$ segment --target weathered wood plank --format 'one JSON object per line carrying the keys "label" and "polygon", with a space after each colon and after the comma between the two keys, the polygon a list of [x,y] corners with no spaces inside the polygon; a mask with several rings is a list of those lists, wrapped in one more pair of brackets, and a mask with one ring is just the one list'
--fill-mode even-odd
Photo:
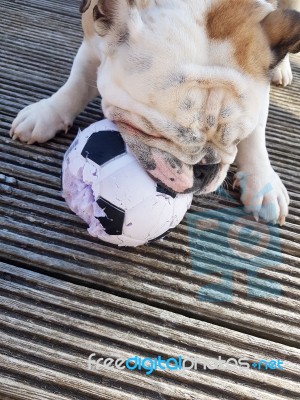
{"label": "weathered wood plank", "polygon": [[0,392],[1,400],[63,400],[70,400],[69,395],[63,396],[57,393],[52,393],[37,387],[34,388],[31,384],[24,384],[23,377],[19,380],[13,377],[9,377],[4,374],[0,374]]}
{"label": "weathered wood plank", "polygon": [[[8,377],[16,372],[34,383],[39,382],[51,383],[62,397],[67,389],[72,393],[72,400],[83,394],[96,398],[127,398],[126,392],[132,395],[131,399],[211,399],[215,398],[234,399],[251,399],[264,397],[269,400],[278,399],[297,398],[299,372],[300,350],[274,343],[203,322],[103,292],[68,283],[6,264],[0,262],[0,305],[5,312],[0,315],[0,341],[2,349],[0,359],[3,370]],[[94,352],[100,357],[127,358],[134,355],[153,358],[159,354],[164,358],[181,355],[186,358],[202,357],[206,360],[217,358],[218,354],[224,359],[231,357],[243,357],[250,360],[267,359],[283,359],[285,370],[269,373],[253,369],[220,371],[216,370],[209,371],[209,377],[201,368],[192,371],[170,372],[157,371],[149,377],[139,372],[108,370],[101,366],[99,372],[87,370],[87,357]],[[243,380],[244,384],[240,385],[238,380]]]}
{"label": "weathered wood plank", "polygon": [[[45,145],[26,146],[10,140],[8,133],[11,122],[21,108],[54,92],[66,79],[81,38],[80,17],[77,2],[54,0],[32,0],[25,2],[2,0],[5,16],[1,20],[0,95],[0,281],[0,341],[2,348],[0,375],[0,400],[26,399],[90,400],[97,399],[231,399],[298,399],[300,395],[299,363],[300,221],[299,167],[300,145],[299,137],[300,117],[299,91],[300,85],[300,56],[291,56],[295,83],[287,89],[273,88],[267,132],[270,159],[291,193],[290,215],[284,227],[272,232],[279,235],[281,245],[270,243],[265,252],[262,244],[256,247],[263,255],[258,258],[261,268],[253,279],[255,285],[265,291],[272,289],[272,279],[281,285],[281,295],[270,299],[248,297],[247,276],[233,259],[228,240],[228,232],[240,215],[237,192],[228,191],[230,197],[213,196],[195,198],[187,219],[165,240],[137,249],[115,249],[88,236],[84,223],[69,211],[60,194],[60,165],[65,151],[78,130],[101,118],[99,98],[91,104],[77,119],[68,136],[60,135]],[[143,356],[183,354],[187,356],[202,355],[211,359],[220,354],[229,357],[247,356],[252,360],[263,358],[283,358],[286,371],[260,372],[253,370],[236,373],[231,371],[193,371],[172,374],[159,372],[150,377],[130,372],[108,374],[103,368],[99,374],[83,369],[86,358],[95,348],[100,355],[129,356],[135,352]],[[209,283],[218,283],[229,269],[234,269],[234,275],[225,277],[223,287],[229,289],[233,282],[232,302],[214,303],[199,301],[198,290]],[[262,224],[251,221],[248,229],[230,242],[234,246],[242,246],[245,256],[250,255],[256,238],[250,239],[251,232],[259,232],[262,241],[266,241],[269,234]],[[197,237],[197,217],[212,209],[217,210],[215,215],[219,222],[218,230],[203,232]],[[268,259],[280,257],[282,261],[272,266]],[[64,281],[74,281],[76,285]]]}

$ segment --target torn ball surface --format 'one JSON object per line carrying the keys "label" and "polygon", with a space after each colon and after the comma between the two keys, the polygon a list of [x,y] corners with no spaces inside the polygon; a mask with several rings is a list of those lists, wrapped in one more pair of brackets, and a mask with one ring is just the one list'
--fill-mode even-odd
{"label": "torn ball surface", "polygon": [[111,121],[103,120],[93,124],[83,131],[79,131],[77,136],[64,156],[62,172],[62,194],[71,210],[87,223],[89,234],[106,242],[120,246],[138,246],[163,236],[178,225],[191,205],[192,199],[192,194],[174,194],[159,185],[149,176],[138,162],[124,142],[116,127]]}

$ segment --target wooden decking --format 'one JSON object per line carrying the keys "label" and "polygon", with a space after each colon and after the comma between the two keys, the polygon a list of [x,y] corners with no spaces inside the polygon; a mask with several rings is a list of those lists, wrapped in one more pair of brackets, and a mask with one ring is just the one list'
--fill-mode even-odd
{"label": "wooden decking", "polygon": [[[137,249],[115,248],[96,241],[87,234],[85,225],[69,211],[60,194],[60,171],[63,154],[79,129],[101,118],[100,101],[96,99],[77,119],[68,136],[59,136],[45,145],[26,146],[11,140],[8,135],[10,124],[19,109],[52,93],[66,80],[81,39],[79,1],[39,0],[2,0],[0,27],[0,349],[0,400],[94,400],[98,399],[155,400],[265,399],[270,400],[300,399],[300,243],[300,178],[300,134],[300,56],[292,57],[294,84],[286,89],[273,87],[268,128],[268,147],[274,168],[279,172],[291,195],[290,215],[284,228],[273,227],[252,221],[248,231],[238,231],[241,215],[237,192],[197,199],[182,224],[164,240]],[[177,371],[156,371],[149,375],[142,371],[107,369],[102,366],[98,371],[88,369],[87,359],[91,353],[96,353],[96,358],[175,357],[215,359],[244,358],[252,362],[262,360],[283,360],[284,370],[228,369]],[[209,295],[216,298],[226,295],[226,301],[210,302]],[[207,221],[218,221],[217,229],[207,228]],[[249,287],[260,291],[260,296],[250,296]],[[215,288],[207,285],[220,283],[223,277],[223,285]],[[251,237],[251,230],[260,238]]]}

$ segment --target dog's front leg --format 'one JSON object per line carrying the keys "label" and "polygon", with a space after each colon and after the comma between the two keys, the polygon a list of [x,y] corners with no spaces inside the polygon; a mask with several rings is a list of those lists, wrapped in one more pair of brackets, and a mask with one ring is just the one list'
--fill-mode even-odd
{"label": "dog's front leg", "polygon": [[289,54],[287,54],[283,60],[276,66],[272,73],[272,82],[277,85],[281,85],[285,87],[291,84],[293,79],[293,75],[290,62]]}
{"label": "dog's front leg", "polygon": [[[291,84],[293,79],[293,75],[290,62],[289,54],[287,54],[281,62],[277,65],[273,71],[272,76],[272,82],[277,85],[281,85],[285,87],[286,86]],[[278,1],[279,5],[282,9],[294,9],[300,12],[300,0],[282,0]]]}
{"label": "dog's front leg", "polygon": [[286,189],[277,173],[272,169],[266,147],[265,138],[265,130],[268,116],[269,96],[268,92],[263,105],[263,109],[258,126],[247,138],[240,142],[236,159],[237,173],[235,176],[235,184],[239,184],[241,191],[241,199],[245,207],[245,211],[253,214],[256,219],[260,217],[268,222],[283,224],[288,213],[289,197]]}
{"label": "dog's front leg", "polygon": [[94,55],[93,50],[85,40],[81,46],[75,58],[69,79],[64,86],[59,89],[55,94],[48,98],[28,106],[20,111],[13,123],[10,131],[10,135],[14,140],[18,139],[23,142],[30,144],[37,142],[42,143],[47,141],[54,137],[57,132],[62,130],[66,132],[72,124],[74,119],[85,107],[90,100],[97,96],[98,92],[96,85],[97,68],[101,62]]}

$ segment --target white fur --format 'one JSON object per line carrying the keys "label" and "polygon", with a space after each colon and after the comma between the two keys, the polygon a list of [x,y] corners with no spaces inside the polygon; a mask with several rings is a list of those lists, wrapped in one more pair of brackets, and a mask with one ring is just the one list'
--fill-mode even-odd
{"label": "white fur", "polygon": [[277,85],[281,85],[285,87],[291,84],[293,79],[293,76],[290,63],[289,57],[288,53],[286,56],[281,62],[274,70],[272,76],[272,82]]}
{"label": "white fur", "polygon": [[256,219],[260,217],[269,222],[283,224],[288,213],[289,197],[286,189],[278,175],[273,169],[270,162],[265,144],[265,129],[268,117],[269,95],[269,90],[266,90],[262,95],[264,99],[258,125],[252,133],[239,144],[236,162],[238,171],[235,177],[235,183],[241,188],[241,199],[245,206],[245,211],[253,213]]}
{"label": "white fur", "polygon": [[72,124],[75,117],[87,104],[91,100],[98,94],[96,87],[96,79],[97,69],[99,65],[99,59],[96,54],[92,51],[92,47],[84,40],[75,58],[70,76],[65,85],[49,98],[30,105],[22,110],[13,122],[10,134],[14,140],[18,139],[29,144],[37,142],[42,143],[52,139],[58,131],[62,130],[67,131]]}

